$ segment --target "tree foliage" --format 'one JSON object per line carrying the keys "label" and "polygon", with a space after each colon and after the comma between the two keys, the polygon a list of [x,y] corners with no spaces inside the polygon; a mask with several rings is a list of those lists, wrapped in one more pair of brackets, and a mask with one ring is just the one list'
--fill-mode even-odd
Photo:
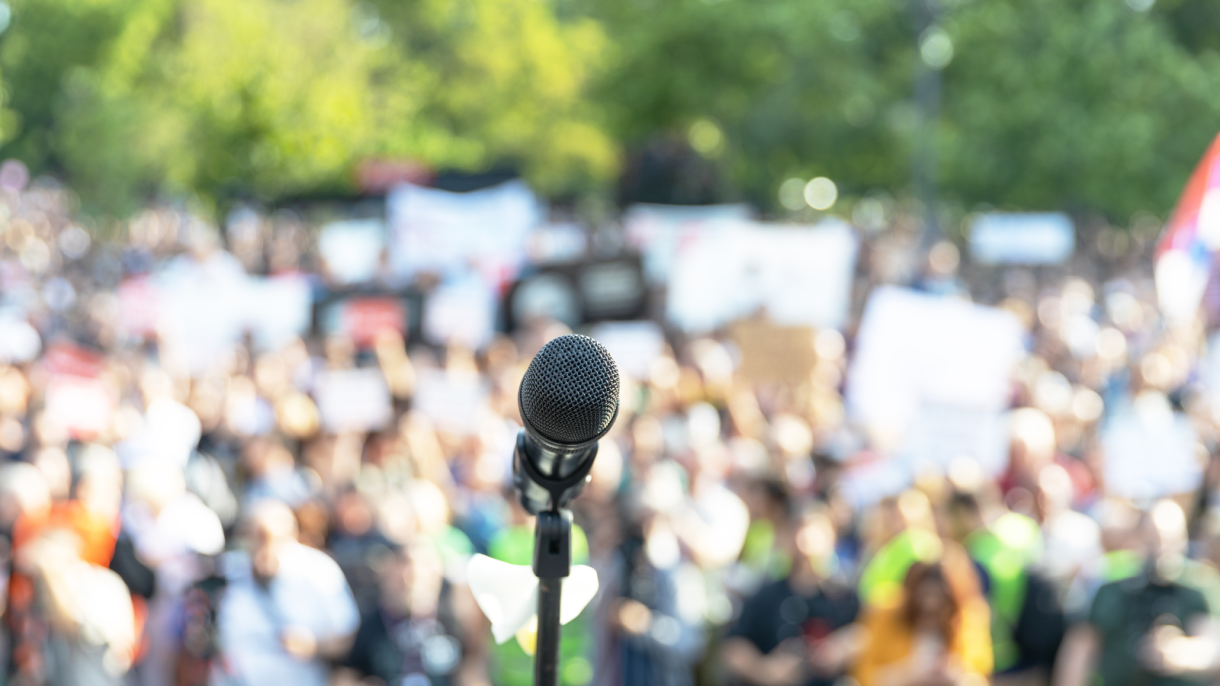
{"label": "tree foliage", "polygon": [[[908,191],[916,138],[933,129],[941,195],[968,205],[983,203],[1017,209],[1085,209],[1105,211],[1121,222],[1140,209],[1166,214],[1194,163],[1220,126],[1220,61],[1208,42],[1220,27],[1220,16],[1196,0],[1166,0],[1168,7],[1140,13],[1121,0],[941,0],[937,5],[938,24],[954,45],[952,60],[941,74],[941,107],[934,129],[921,128],[912,85],[922,65],[913,3],[905,0],[671,0],[587,0],[588,10],[605,23],[618,55],[599,92],[622,141],[638,144],[660,129],[685,133],[701,118],[712,122],[724,132],[723,147],[709,151],[736,186],[736,194],[772,207],[779,185],[788,177],[829,176],[849,193]],[[1210,19],[1211,33],[1183,18]]]}
{"label": "tree foliage", "polygon": [[[1220,123],[1220,14],[1212,0],[1165,0],[1143,12],[1144,0],[356,0],[12,0],[12,24],[0,38],[0,68],[9,115],[0,114],[1,155],[20,157],[34,169],[63,175],[94,208],[109,212],[127,212],[152,194],[167,193],[221,201],[246,196],[271,200],[304,192],[347,189],[353,165],[368,156],[413,159],[441,169],[478,170],[511,163],[547,193],[609,186],[624,153],[676,139],[703,157],[694,174],[714,167],[723,183],[700,186],[700,199],[747,199],[772,208],[783,180],[826,175],[847,195],[909,192],[914,151],[925,133],[933,136],[939,193],[950,201],[1022,209],[1091,209],[1122,222],[1140,210],[1165,215],[1186,176]],[[952,43],[952,59],[940,73],[942,99],[934,126],[923,126],[912,84],[923,71],[914,3],[933,2],[939,28]]]}
{"label": "tree foliage", "polygon": [[605,44],[599,28],[590,21],[561,23],[537,0],[472,0],[459,4],[440,1],[411,3],[411,16],[394,17],[395,3],[386,3],[385,18],[377,5],[346,0],[25,0],[14,7],[14,24],[0,44],[0,63],[25,122],[6,150],[38,168],[62,173],[96,206],[111,213],[129,210],[151,193],[170,191],[221,200],[248,195],[269,199],[312,190],[345,188],[355,162],[368,157],[406,158],[445,168],[478,169],[510,159],[545,190],[607,180],[617,164],[613,144],[601,131],[582,92]]}

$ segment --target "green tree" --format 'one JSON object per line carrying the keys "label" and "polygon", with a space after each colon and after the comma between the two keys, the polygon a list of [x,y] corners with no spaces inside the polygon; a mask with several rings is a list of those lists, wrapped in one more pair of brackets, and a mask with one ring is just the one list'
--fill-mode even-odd
{"label": "green tree", "polygon": [[615,151],[581,95],[604,46],[600,31],[590,22],[561,22],[536,0],[474,0],[460,5],[461,17],[445,2],[411,3],[419,24],[391,25],[375,5],[344,0],[24,0],[15,6],[13,30],[0,41],[0,67],[13,75],[14,106],[26,117],[21,135],[2,152],[22,157],[36,169],[62,173],[90,205],[111,214],[131,211],[151,193],[191,194],[222,202],[244,194],[270,200],[289,194],[347,187],[354,163],[369,156],[403,157],[446,168],[480,169],[505,160],[515,161],[544,189],[559,190],[605,180],[616,167]]}
{"label": "green tree", "polygon": [[[1220,125],[1220,64],[1208,41],[1218,34],[1220,16],[1196,0],[1166,0],[1167,8],[1141,12],[1120,0],[940,0],[940,26],[953,45],[952,59],[942,73],[942,104],[935,135],[941,197],[969,205],[981,203],[1020,209],[1085,208],[1104,211],[1121,222],[1140,209],[1165,214],[1193,165]],[[899,194],[908,190],[914,142],[922,130],[913,100],[914,80],[922,62],[909,0],[672,0],[570,0],[603,22],[617,52],[598,93],[620,139],[637,146],[658,130],[694,135],[711,122],[724,138],[703,150],[732,182],[728,194],[774,207],[778,186],[788,177],[830,176],[848,194],[882,188]]]}
{"label": "green tree", "polygon": [[945,26],[956,47],[954,60],[945,73],[945,97],[940,140],[943,187],[961,199],[1020,208],[1098,208],[1123,223],[1140,210],[1166,215],[1194,165],[1220,127],[1220,60],[1214,52],[1193,53],[1178,41],[1163,15],[1133,11],[1126,3],[1095,0],[998,0],[960,5],[948,14]]}

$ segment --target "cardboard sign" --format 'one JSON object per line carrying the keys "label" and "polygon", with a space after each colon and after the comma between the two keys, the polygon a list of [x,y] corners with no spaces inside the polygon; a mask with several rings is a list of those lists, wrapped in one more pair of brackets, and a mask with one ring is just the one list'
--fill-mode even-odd
{"label": "cardboard sign", "polygon": [[742,356],[737,372],[753,382],[781,382],[797,385],[808,381],[815,365],[814,332],[810,327],[786,327],[767,322],[744,321],[734,324],[729,331]]}
{"label": "cardboard sign", "polygon": [[379,369],[354,369],[350,370],[329,370],[319,374],[315,384],[314,393],[324,431],[331,433],[350,431],[372,431],[385,427],[392,418],[391,396],[383,375]]}

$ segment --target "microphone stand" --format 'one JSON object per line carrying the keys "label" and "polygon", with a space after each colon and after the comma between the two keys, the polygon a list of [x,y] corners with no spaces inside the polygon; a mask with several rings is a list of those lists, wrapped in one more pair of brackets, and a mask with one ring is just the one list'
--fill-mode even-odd
{"label": "microphone stand", "polygon": [[532,564],[534,573],[539,578],[537,612],[538,617],[535,652],[535,686],[558,686],[558,662],[561,630],[560,615],[562,582],[570,573],[571,549],[571,522],[567,511],[548,510],[538,514],[535,529],[535,546]]}
{"label": "microphone stand", "polygon": [[[521,432],[518,436],[514,457],[514,480],[522,495],[522,503],[528,511],[536,512],[535,539],[532,569],[538,579],[537,629],[535,649],[535,686],[558,686],[558,669],[561,629],[560,617],[562,582],[571,572],[571,512],[562,508],[582,490],[588,479],[597,449],[596,442],[590,449],[567,456],[568,461],[552,453],[546,461],[554,474],[546,475],[531,459],[525,433]],[[575,464],[575,470],[566,476],[558,476],[564,464]]]}

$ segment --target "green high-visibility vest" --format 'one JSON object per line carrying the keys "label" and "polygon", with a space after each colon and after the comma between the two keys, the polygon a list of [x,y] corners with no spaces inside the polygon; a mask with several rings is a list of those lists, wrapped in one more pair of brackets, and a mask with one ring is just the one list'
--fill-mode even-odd
{"label": "green high-visibility vest", "polygon": [[[564,686],[583,686],[592,680],[592,633],[594,608],[591,603],[571,622],[562,627],[560,649],[560,683]],[[534,678],[533,659],[514,638],[502,644],[491,646],[491,681],[498,686],[532,686]],[[515,526],[500,531],[490,542],[488,552],[490,557],[510,564],[530,565],[533,557],[534,533],[531,527]],[[586,535],[580,527],[572,525],[571,551],[573,564],[584,564],[588,562],[589,553]]]}
{"label": "green high-visibility vest", "polygon": [[1021,615],[1028,583],[1027,568],[1037,557],[1041,549],[1041,533],[1038,524],[1030,518],[1016,513],[1007,513],[995,522],[991,528],[979,530],[967,537],[964,543],[970,557],[986,571],[990,581],[988,599],[991,610],[993,649],[995,671],[999,672],[1016,665],[1019,658],[1019,650],[1013,637],[1014,632]]}

